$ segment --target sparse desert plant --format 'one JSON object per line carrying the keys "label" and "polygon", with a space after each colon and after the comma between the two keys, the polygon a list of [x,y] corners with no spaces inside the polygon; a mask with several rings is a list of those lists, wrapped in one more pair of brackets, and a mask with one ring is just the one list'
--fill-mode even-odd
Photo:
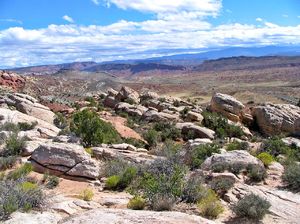
{"label": "sparse desert plant", "polygon": [[284,143],[280,138],[275,136],[276,137],[273,137],[264,141],[262,147],[262,151],[267,152],[273,156],[276,157],[281,154],[288,154],[291,150],[291,148]]}
{"label": "sparse desert plant", "polygon": [[234,205],[233,210],[238,217],[244,217],[253,220],[261,220],[267,213],[271,205],[268,201],[254,194],[250,194],[245,196],[241,199]]}
{"label": "sparse desert plant", "polygon": [[194,169],[199,168],[204,161],[206,159],[212,155],[214,153],[219,153],[220,151],[219,146],[215,144],[206,144],[204,145],[200,145],[192,149],[190,153],[190,162],[189,162],[192,169]]}
{"label": "sparse desert plant", "polygon": [[56,188],[59,184],[59,178],[56,176],[51,176],[51,174],[48,178],[45,186],[50,189],[52,189]]}
{"label": "sparse desert plant", "polygon": [[204,181],[202,177],[196,176],[195,177],[191,177],[185,184],[183,190],[182,196],[182,200],[188,203],[195,203],[197,202],[207,194],[207,187],[206,189],[203,185]]}
{"label": "sparse desert plant", "polygon": [[238,141],[234,141],[230,143],[226,146],[226,150],[228,151],[239,150],[247,150],[249,147],[249,143],[244,141],[240,142]]}
{"label": "sparse desert plant", "polygon": [[32,130],[37,126],[38,122],[36,121],[31,123],[23,122],[19,122],[18,125],[19,130],[24,131]]}
{"label": "sparse desert plant", "polygon": [[24,137],[20,137],[18,136],[18,132],[13,132],[11,133],[10,133],[5,142],[5,148],[4,153],[3,151],[4,156],[11,156],[20,155],[22,151],[22,150],[26,145],[26,138]]}
{"label": "sparse desert plant", "polygon": [[136,196],[132,198],[127,205],[127,208],[134,210],[143,210],[145,208],[146,204],[145,198],[144,200],[143,198],[139,196]]}
{"label": "sparse desert plant", "polygon": [[19,129],[18,125],[15,124],[11,122],[6,122],[0,125],[0,131],[5,131],[14,132],[18,132],[19,130]]}
{"label": "sparse desert plant", "polygon": [[138,171],[136,167],[132,166],[128,166],[128,167],[117,175],[110,176],[106,181],[106,188],[112,190],[122,190],[129,186],[130,184],[136,176]]}
{"label": "sparse desert plant", "polygon": [[154,195],[153,194],[153,198],[151,206],[154,211],[168,211],[172,210],[173,206],[175,205],[176,199],[173,195],[158,193]]}
{"label": "sparse desert plant", "polygon": [[289,163],[285,168],[284,173],[282,177],[283,180],[286,184],[287,182],[287,187],[292,190],[298,192],[300,192],[300,165],[295,163]]}
{"label": "sparse desert plant", "polygon": [[261,160],[267,168],[274,160],[275,162],[275,160],[272,155],[266,152],[264,152],[260,153],[258,156],[257,154],[257,158]]}
{"label": "sparse desert plant", "polygon": [[118,133],[112,125],[100,119],[96,113],[87,109],[78,112],[74,115],[71,123],[70,130],[76,134],[76,135],[82,139],[83,145],[87,147],[91,146],[95,146],[102,143],[115,143],[120,141],[120,137]]}
{"label": "sparse desert plant", "polygon": [[153,127],[156,131],[160,132],[161,140],[164,141],[168,140],[169,139],[176,140],[181,137],[181,132],[176,128],[174,124],[167,122],[156,122]]}
{"label": "sparse desert plant", "polygon": [[64,115],[63,114],[58,112],[58,113],[55,114],[54,122],[53,122],[55,126],[61,129],[66,129],[68,126],[68,122]]}
{"label": "sparse desert plant", "polygon": [[16,169],[12,171],[8,174],[7,179],[10,179],[15,180],[19,179],[23,177],[26,177],[33,169],[32,165],[29,163],[25,163],[25,164]]}
{"label": "sparse desert plant", "polygon": [[197,204],[198,207],[201,215],[208,218],[214,219],[218,217],[224,210],[224,209],[216,194],[212,189],[208,190],[207,195],[201,199],[199,201]]}
{"label": "sparse desert plant", "polygon": [[256,165],[249,164],[247,168],[247,175],[250,179],[250,181],[257,182],[259,182],[265,179],[267,175],[265,168],[262,168]]}
{"label": "sparse desert plant", "polygon": [[86,148],[85,147],[85,152],[86,152],[93,157],[93,149],[90,147]]}
{"label": "sparse desert plant", "polygon": [[221,197],[223,197],[234,185],[235,181],[233,179],[227,178],[215,178],[217,179],[213,179],[210,184],[211,189],[212,189]]}
{"label": "sparse desert plant", "polygon": [[17,156],[9,156],[7,157],[0,157],[0,171],[3,170],[5,170],[11,168],[16,164],[17,160]]}
{"label": "sparse desert plant", "polygon": [[12,212],[19,210],[26,211],[32,210],[30,209],[35,208],[41,207],[44,203],[44,195],[41,189],[38,185],[34,183],[28,182],[22,178],[21,179],[13,180],[6,179],[0,181],[0,220],[6,220]]}
{"label": "sparse desert plant", "polygon": [[117,175],[113,175],[113,176],[108,177],[106,181],[105,182],[105,188],[111,190],[115,190],[117,189],[120,182],[121,177]]}
{"label": "sparse desert plant", "polygon": [[82,191],[80,196],[82,200],[83,199],[85,201],[91,201],[93,198],[94,197],[94,193],[92,189],[88,188],[87,188]]}
{"label": "sparse desert plant", "polygon": [[159,140],[160,137],[159,132],[158,133],[155,129],[152,129],[148,130],[145,134],[144,132],[143,137],[147,142],[150,148],[153,147],[157,146],[157,144]]}

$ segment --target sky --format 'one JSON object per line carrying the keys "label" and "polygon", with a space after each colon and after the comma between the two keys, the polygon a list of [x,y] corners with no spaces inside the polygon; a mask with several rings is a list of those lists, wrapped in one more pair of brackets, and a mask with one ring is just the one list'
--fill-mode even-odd
{"label": "sky", "polygon": [[0,68],[7,68],[46,64],[55,64],[79,61],[93,61],[97,62],[128,59],[138,59],[183,53],[193,53],[207,51],[213,49],[238,46],[255,47],[274,45],[300,45],[300,0],[0,0]]}

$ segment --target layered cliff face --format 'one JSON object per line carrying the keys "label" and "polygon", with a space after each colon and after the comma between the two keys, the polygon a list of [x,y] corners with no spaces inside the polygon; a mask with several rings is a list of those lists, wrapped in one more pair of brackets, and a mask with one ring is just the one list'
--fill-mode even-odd
{"label": "layered cliff face", "polygon": [[25,86],[26,79],[23,77],[11,72],[3,71],[0,70],[0,86],[4,86],[9,88],[15,91],[20,90]]}

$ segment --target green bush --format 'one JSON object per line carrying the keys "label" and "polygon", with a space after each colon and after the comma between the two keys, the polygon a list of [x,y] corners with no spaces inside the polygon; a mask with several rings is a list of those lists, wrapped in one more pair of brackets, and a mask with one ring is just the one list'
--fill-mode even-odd
{"label": "green bush", "polygon": [[21,210],[27,212],[33,208],[37,208],[42,206],[44,202],[44,196],[42,191],[40,187],[36,184],[27,181],[23,178],[15,180],[8,180],[8,179],[0,181],[0,220],[6,220],[10,214],[18,210]]}
{"label": "green bush", "polygon": [[5,155],[3,156],[14,156],[19,155],[21,154],[23,149],[26,145],[26,138],[24,137],[19,137],[17,132],[12,132],[8,137],[5,142],[5,149],[3,154]]}
{"label": "green bush", "polygon": [[247,168],[247,175],[250,179],[250,181],[257,182],[259,182],[265,179],[267,175],[266,170],[264,168],[258,167],[260,166],[250,164]]}
{"label": "green bush", "polygon": [[145,208],[146,204],[146,203],[145,199],[142,198],[138,196],[136,196],[132,198],[127,205],[127,208],[134,210],[143,210]]}
{"label": "green bush", "polygon": [[134,195],[138,195],[146,199],[152,209],[159,210],[163,210],[171,208],[175,201],[181,198],[184,185],[184,176],[186,172],[186,168],[169,160],[164,160],[158,159],[151,164],[146,167],[144,171],[139,178],[135,179],[129,190],[130,193]]}
{"label": "green bush", "polygon": [[0,171],[5,170],[11,168],[16,164],[17,160],[17,156],[10,156],[6,157],[0,157]]}
{"label": "green bush", "polygon": [[11,122],[5,122],[5,123],[0,125],[0,131],[5,131],[14,132],[18,132],[19,130],[19,129],[18,125],[15,124]]}
{"label": "green bush", "polygon": [[97,107],[97,103],[95,99],[91,96],[89,96],[85,98],[85,101],[89,102],[89,105],[87,106],[93,107]]}
{"label": "green bush", "polygon": [[291,163],[286,166],[282,178],[285,183],[287,183],[287,187],[292,190],[298,192],[300,192],[300,165],[295,163]]}
{"label": "green bush", "polygon": [[155,129],[151,129],[149,130],[145,133],[143,134],[143,138],[147,141],[148,145],[150,148],[153,147],[157,146],[158,141],[159,143],[159,137],[160,139],[159,131],[158,133]]}
{"label": "green bush", "polygon": [[102,120],[98,116],[96,112],[90,111],[86,109],[80,112],[77,112],[73,117],[70,128],[72,132],[74,132],[77,136],[81,138],[83,145],[87,147],[91,146],[95,146],[102,143],[110,144],[111,143],[115,143],[120,141],[120,137],[118,133],[112,125]]}
{"label": "green bush", "polygon": [[11,179],[15,180],[19,179],[23,177],[26,177],[33,169],[32,165],[29,163],[25,163],[25,164],[18,168],[8,174],[7,179]]}
{"label": "green bush", "polygon": [[33,122],[30,124],[26,122],[19,122],[18,125],[19,130],[24,131],[32,130],[37,126],[38,122],[34,121],[36,122]]}
{"label": "green bush", "polygon": [[227,178],[215,178],[217,179],[213,179],[210,183],[211,189],[212,189],[221,197],[223,197],[234,185],[235,181],[233,179]]}
{"label": "green bush", "polygon": [[191,177],[185,184],[183,190],[182,197],[182,201],[189,203],[195,203],[197,202],[204,197],[207,193],[207,187],[206,189],[203,185],[203,181],[202,177],[194,176],[196,177]]}
{"label": "green bush", "polygon": [[199,201],[197,204],[198,207],[201,215],[205,217],[214,219],[218,217],[224,210],[216,194],[213,190],[208,190],[207,195],[201,199]]}
{"label": "green bush", "polygon": [[156,123],[155,123],[153,128],[157,131],[160,132],[160,136],[162,141],[165,141],[169,139],[174,140],[176,140],[180,138],[181,136],[181,132],[175,126],[175,125],[168,122],[158,122]]}
{"label": "green bush", "polygon": [[120,182],[121,177],[117,175],[113,175],[113,176],[108,177],[105,183],[105,188],[111,190],[115,190],[117,189]]}
{"label": "green bush", "polygon": [[272,155],[266,152],[263,152],[261,153],[258,155],[257,154],[257,158],[261,160],[267,168],[273,161],[275,161]]}
{"label": "green bush", "polygon": [[199,168],[204,161],[206,159],[211,156],[212,156],[213,153],[220,153],[220,150],[218,145],[214,144],[207,144],[203,145],[200,145],[196,147],[195,147],[191,150],[190,151],[189,160],[188,162],[192,169],[194,169]]}
{"label": "green bush", "polygon": [[43,181],[45,184],[45,185],[48,189],[52,189],[56,188],[59,184],[59,178],[57,176],[53,176],[46,174],[44,174]]}
{"label": "green bush", "polygon": [[145,142],[141,140],[133,138],[127,138],[123,140],[125,141],[124,142],[128,144],[132,145],[138,148],[144,148],[145,146]]}
{"label": "green bush", "polygon": [[260,220],[264,217],[271,205],[268,201],[254,194],[251,194],[246,196],[241,199],[234,205],[233,210],[238,217],[244,217],[253,220]]}
{"label": "green bush", "polygon": [[286,154],[284,155],[291,154],[293,150],[288,146],[278,137],[275,137],[265,140],[262,146],[262,151],[270,154],[275,157],[276,157],[281,154]]}
{"label": "green bush", "polygon": [[241,128],[238,126],[229,124],[227,119],[220,115],[216,113],[212,113],[207,111],[202,113],[203,117],[204,117],[203,122],[204,126],[209,128],[215,131],[217,136],[220,138],[229,137],[235,137],[239,138],[243,136],[243,132]]}
{"label": "green bush", "polygon": [[234,141],[230,143],[226,146],[226,150],[228,151],[241,150],[247,150],[249,147],[249,143],[247,142],[241,141],[243,142],[236,141]]}

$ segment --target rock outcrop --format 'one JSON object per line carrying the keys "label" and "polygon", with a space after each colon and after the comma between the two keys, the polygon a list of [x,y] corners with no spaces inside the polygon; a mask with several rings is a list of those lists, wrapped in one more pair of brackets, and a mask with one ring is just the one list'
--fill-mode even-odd
{"label": "rock outcrop", "polygon": [[215,154],[208,158],[202,163],[201,168],[205,170],[212,170],[214,166],[219,165],[225,165],[231,167],[235,166],[239,166],[241,169],[245,169],[250,165],[256,166],[260,169],[264,169],[264,165],[263,164],[260,160],[253,156],[248,152],[243,150],[234,150],[236,151],[231,151],[220,154]]}
{"label": "rock outcrop", "polygon": [[25,78],[18,75],[14,73],[0,70],[0,86],[5,86],[10,88],[15,91],[18,90],[22,89],[25,86],[26,80]]}
{"label": "rock outcrop", "polygon": [[270,136],[273,135],[277,135],[283,133],[298,135],[300,135],[300,107],[288,104],[267,104],[265,105],[257,106],[252,109],[252,114],[256,121],[258,126],[263,133]]}
{"label": "rock outcrop", "polygon": [[16,93],[14,94],[7,94],[3,96],[0,96],[0,104],[6,104],[6,105],[15,107],[17,110],[23,113],[47,122],[53,125],[53,121],[55,117],[55,114],[47,107],[39,103],[38,104],[38,100],[30,96],[25,94]]}
{"label": "rock outcrop", "polygon": [[182,133],[182,134],[186,135],[190,132],[192,132],[195,139],[196,138],[203,138],[214,139],[215,133],[214,131],[205,127],[202,127],[195,124],[193,123],[188,122],[184,123],[178,123],[176,124],[176,128],[180,129]]}
{"label": "rock outcrop", "polygon": [[140,102],[139,95],[139,93],[132,89],[128,87],[123,86],[116,96],[115,98],[120,102],[123,101],[131,102],[137,104]]}
{"label": "rock outcrop", "polygon": [[42,144],[32,153],[31,158],[34,167],[36,171],[45,173],[46,171],[53,172],[59,175],[63,175],[75,177],[80,177],[94,179],[99,176],[99,166],[97,162],[91,158],[91,156],[87,153],[85,151],[83,147],[75,144],[57,143],[48,143],[46,144]]}

